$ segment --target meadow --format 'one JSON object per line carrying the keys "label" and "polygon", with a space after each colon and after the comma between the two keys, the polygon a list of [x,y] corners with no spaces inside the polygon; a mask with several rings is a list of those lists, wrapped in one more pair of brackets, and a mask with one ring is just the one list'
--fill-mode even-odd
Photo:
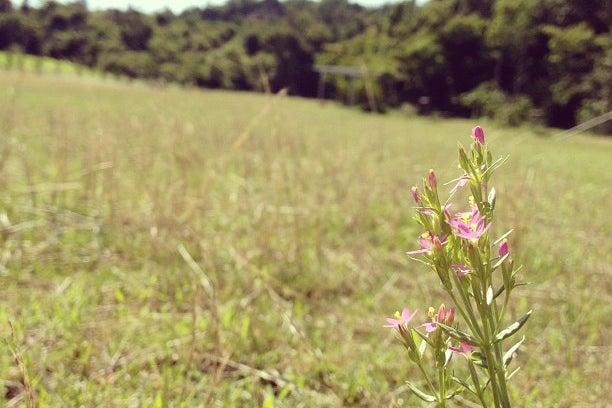
{"label": "meadow", "polygon": [[[0,348],[0,382],[4,389],[0,407],[28,406],[29,390],[40,407],[426,407],[405,388],[404,380],[418,377],[392,332],[382,327],[386,318],[403,307],[418,308],[423,321],[428,306],[437,306],[442,292],[434,276],[404,253],[418,247],[410,188],[434,168],[440,181],[457,178],[456,142],[467,144],[475,121],[407,116],[402,114],[370,115],[332,104],[283,96],[159,87],[97,79],[0,71],[0,336],[6,340]],[[505,128],[480,121],[494,155],[510,157],[492,180],[499,196],[493,235],[514,229],[509,241],[516,261],[524,265],[520,277],[531,284],[516,291],[511,316],[517,318],[533,307],[535,313],[523,329],[526,339],[513,364],[522,368],[511,381],[511,395],[516,407],[605,407],[608,402],[612,302],[611,139],[582,134],[556,142],[555,129]],[[18,360],[23,362],[30,387],[25,382]]]}

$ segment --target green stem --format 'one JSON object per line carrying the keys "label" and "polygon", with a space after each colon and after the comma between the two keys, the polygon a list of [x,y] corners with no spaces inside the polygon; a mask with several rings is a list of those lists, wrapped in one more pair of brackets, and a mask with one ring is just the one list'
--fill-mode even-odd
{"label": "green stem", "polygon": [[486,359],[487,370],[489,374],[489,379],[494,400],[495,407],[501,407],[500,402],[501,404],[500,390],[498,384],[499,378],[497,372],[498,363],[496,357],[493,353],[493,343],[495,335],[491,323],[492,313],[492,309],[483,302],[487,295],[482,296],[486,291],[484,283],[481,287],[482,292],[480,300],[476,302],[482,325],[484,334],[481,349],[485,355]]}
{"label": "green stem", "polygon": [[[496,361],[495,359],[496,370],[498,377],[498,381],[500,389],[500,395],[503,408],[510,408],[510,403],[507,389],[506,374],[506,370],[504,366],[503,355],[503,351],[501,342],[496,342],[494,346]],[[497,306],[497,302],[494,298],[489,308],[490,313],[489,314],[491,322],[491,332],[493,340],[496,336],[501,322],[501,318],[499,310]],[[508,293],[507,291],[505,298],[504,304],[502,308],[502,314],[505,310],[505,307],[508,300]]]}
{"label": "green stem", "polygon": [[427,373],[423,367],[421,363],[421,362],[420,358],[417,364],[418,366],[425,379],[432,394],[434,394],[439,401],[437,390],[434,386],[429,377]]}
{"label": "green stem", "polygon": [[487,369],[489,374],[489,378],[493,395],[494,403],[497,408],[501,407],[499,391],[498,384],[498,380],[496,372],[496,366],[493,355],[490,349],[490,344],[489,344],[481,349],[484,353],[487,361]]}
{"label": "green stem", "polygon": [[451,290],[449,293],[457,309],[462,316],[466,321],[470,329],[475,335],[478,340],[482,342],[483,334],[481,329],[478,325],[476,317],[470,301],[462,287],[458,289],[462,302],[460,303],[458,302],[456,297]]}
{"label": "green stem", "polygon": [[495,343],[496,362],[498,366],[496,369],[499,379],[500,394],[502,406],[504,408],[510,408],[510,403],[507,388],[506,377],[505,372],[505,368],[503,364],[503,351],[501,346],[501,342]]}
{"label": "green stem", "polygon": [[508,302],[509,302],[509,292],[507,289],[505,290],[504,301],[501,310],[497,318],[497,327],[499,328],[503,319],[504,318]]}
{"label": "green stem", "polygon": [[439,365],[438,370],[439,393],[439,397],[438,401],[441,408],[445,407],[446,397],[446,388],[445,373],[445,369],[443,365]]}
{"label": "green stem", "polygon": [[473,363],[472,361],[468,359],[468,365],[473,384],[476,388],[476,393],[480,401],[483,408],[487,408],[487,405],[481,388],[479,379]]}
{"label": "green stem", "polygon": [[487,366],[496,407],[510,408],[510,404],[506,386],[505,369],[503,365],[503,355],[501,343],[494,343],[499,319],[497,306],[494,300],[491,305],[479,304],[479,311],[486,338],[484,342],[483,350],[487,359]]}

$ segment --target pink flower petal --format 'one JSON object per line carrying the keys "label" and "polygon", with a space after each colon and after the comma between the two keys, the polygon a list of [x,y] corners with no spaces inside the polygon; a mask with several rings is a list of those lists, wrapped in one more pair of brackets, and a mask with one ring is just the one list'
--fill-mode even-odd
{"label": "pink flower petal", "polygon": [[461,265],[453,264],[455,265],[451,265],[451,269],[457,271],[456,276],[456,277],[461,278],[468,274],[472,272],[471,268],[465,265]]}
{"label": "pink flower petal", "polygon": [[429,186],[435,189],[437,186],[437,179],[433,170],[434,169],[430,169],[428,177],[428,182]]}
{"label": "pink flower petal", "polygon": [[499,256],[502,257],[503,257],[509,253],[509,249],[508,247],[507,240],[504,239],[501,243],[499,247]]}
{"label": "pink flower petal", "polygon": [[386,321],[390,324],[382,326],[385,327],[394,328],[399,326],[400,324],[400,320],[389,318],[386,319]]}
{"label": "pink flower petal", "polygon": [[411,315],[408,308],[404,308],[399,319],[391,318],[386,318],[386,320],[388,324],[383,326],[383,327],[394,328],[399,328],[399,326],[408,324],[412,318],[413,318],[417,311],[416,309]]}
{"label": "pink flower petal", "polygon": [[428,333],[430,333],[434,332],[437,326],[438,325],[434,322],[430,322],[423,325]]}
{"label": "pink flower petal", "polygon": [[417,188],[414,185],[411,189],[412,195],[415,202],[415,203],[419,204],[421,201],[420,197],[419,196]]}
{"label": "pink flower petal", "polygon": [[468,182],[469,178],[467,174],[463,174],[457,181],[457,182],[453,188],[451,189],[450,193],[451,197],[459,188],[464,186]]}
{"label": "pink flower petal", "polygon": [[432,236],[427,238],[422,235],[419,237],[419,241],[423,249],[427,249],[428,250],[431,248],[433,239],[433,234],[431,234]]}
{"label": "pink flower petal", "polygon": [[402,312],[401,318],[404,323],[408,323],[414,316],[416,314],[417,310],[414,310],[412,314],[410,314],[410,312],[408,308],[404,308]]}
{"label": "pink flower petal", "polygon": [[473,350],[473,346],[467,343],[462,342],[459,347],[457,347],[449,346],[448,349],[456,353],[465,355],[470,354]]}
{"label": "pink flower petal", "polygon": [[472,136],[475,141],[479,144],[483,145],[485,142],[484,132],[482,128],[483,127],[477,126],[472,129]]}

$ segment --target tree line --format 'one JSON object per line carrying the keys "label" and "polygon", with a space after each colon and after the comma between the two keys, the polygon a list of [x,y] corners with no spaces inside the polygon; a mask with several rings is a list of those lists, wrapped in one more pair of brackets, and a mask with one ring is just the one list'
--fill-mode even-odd
{"label": "tree line", "polygon": [[[62,3],[47,1],[37,7],[30,6],[27,0],[15,6],[9,0],[0,0],[0,49],[63,59],[123,76],[172,82],[201,87],[275,92],[286,87],[291,95],[316,97],[319,74],[313,69],[318,65],[342,65],[363,67],[367,75],[355,83],[340,75],[326,76],[326,97],[345,100],[351,92],[365,108],[372,108],[371,99],[375,98],[377,110],[412,105],[420,112],[460,116],[489,116],[511,126],[531,121],[558,127],[569,127],[612,110],[612,37],[610,33],[612,10],[607,0],[433,0],[420,5],[414,0],[373,8],[362,7],[345,0],[231,0],[220,6],[194,7],[176,15],[169,10],[147,15],[134,9],[93,11],[88,9],[85,1]],[[612,125],[600,126],[601,132],[610,133]]]}

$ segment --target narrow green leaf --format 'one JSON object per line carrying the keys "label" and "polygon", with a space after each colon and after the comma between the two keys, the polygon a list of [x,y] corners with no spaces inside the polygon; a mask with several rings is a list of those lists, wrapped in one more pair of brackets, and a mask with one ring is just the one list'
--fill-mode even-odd
{"label": "narrow green leaf", "polygon": [[450,349],[446,349],[445,354],[444,368],[445,367],[447,367],[449,362],[450,362],[452,357],[454,353]]}
{"label": "narrow green leaf", "polygon": [[490,205],[491,211],[494,210],[495,206],[496,198],[496,193],[495,188],[492,188],[488,196],[488,202]]}
{"label": "narrow green leaf", "polygon": [[457,377],[453,376],[452,379],[454,381],[475,395],[477,395],[475,390],[473,389],[472,385],[465,381]]}
{"label": "narrow green leaf", "polygon": [[483,360],[474,360],[473,363],[478,366],[484,369],[488,369],[488,367],[487,363],[485,359],[481,359]]}
{"label": "narrow green leaf", "polygon": [[479,346],[479,341],[475,338],[469,334],[459,330],[451,326],[448,326],[441,323],[436,324],[441,327],[449,336],[461,342],[465,342],[471,345],[475,346]]}
{"label": "narrow green leaf", "polygon": [[410,333],[413,342],[416,347],[415,351],[418,355],[420,361],[424,354],[428,344],[428,342],[423,339],[422,335],[418,330],[412,329]]}
{"label": "narrow green leaf", "polygon": [[502,286],[495,292],[494,296],[494,300],[495,299],[504,292],[505,288],[506,287]]}
{"label": "narrow green leaf", "polygon": [[509,253],[500,258],[495,262],[496,263],[492,265],[492,270],[496,270],[509,256],[510,255]]}
{"label": "narrow green leaf", "polygon": [[473,363],[474,364],[478,366],[486,369],[488,367],[485,355],[481,352],[477,350],[473,352],[472,353],[470,357],[470,358]]}
{"label": "narrow green leaf", "polygon": [[532,309],[517,321],[512,324],[505,329],[499,332],[495,338],[496,343],[501,341],[509,337],[518,331],[522,327],[532,314]]}
{"label": "narrow green leaf", "polygon": [[450,400],[456,396],[461,390],[459,387],[458,389],[456,389],[452,392],[451,393],[446,395],[445,399],[448,400]]}
{"label": "narrow green leaf", "polygon": [[497,245],[502,242],[502,240],[508,237],[513,231],[513,229],[512,229],[505,233],[501,236],[495,241],[493,243],[494,246]]}
{"label": "narrow green leaf", "polygon": [[501,157],[491,164],[482,174],[483,177],[485,177],[485,175],[489,175],[491,173],[497,168],[501,166],[508,158],[508,156],[504,158],[502,157]]}
{"label": "narrow green leaf", "polygon": [[520,369],[520,367],[517,367],[512,373],[507,376],[507,380],[510,380]]}
{"label": "narrow green leaf", "polygon": [[416,395],[423,400],[427,402],[435,402],[436,398],[433,396],[426,393],[421,390],[415,385],[408,381],[407,380],[407,385],[415,395]]}
{"label": "narrow green leaf", "polygon": [[414,330],[415,333],[427,344],[428,344],[433,347],[434,345],[432,342],[432,340],[424,334],[417,330]]}
{"label": "narrow green leaf", "polygon": [[503,357],[503,361],[504,367],[508,366],[512,359],[514,354],[526,338],[523,336],[520,341],[519,341],[506,352]]}

